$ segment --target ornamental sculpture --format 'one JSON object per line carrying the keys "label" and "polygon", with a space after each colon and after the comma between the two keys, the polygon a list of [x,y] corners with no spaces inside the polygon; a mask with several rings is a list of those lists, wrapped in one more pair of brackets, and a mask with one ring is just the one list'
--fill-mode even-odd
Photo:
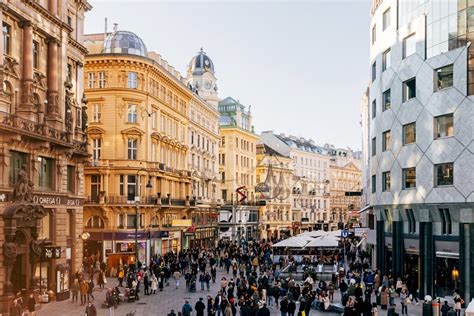
{"label": "ornamental sculpture", "polygon": [[13,192],[13,202],[23,202],[32,203],[33,201],[32,195],[33,187],[34,186],[33,182],[29,179],[25,164],[20,169],[18,174],[18,178]]}

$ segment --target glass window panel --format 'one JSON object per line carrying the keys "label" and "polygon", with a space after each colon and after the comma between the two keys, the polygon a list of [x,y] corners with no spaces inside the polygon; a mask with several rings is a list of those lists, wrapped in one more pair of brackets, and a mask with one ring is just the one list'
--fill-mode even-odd
{"label": "glass window panel", "polygon": [[416,186],[416,169],[414,168],[406,168],[408,169],[403,169],[403,187],[404,189],[415,188]]}
{"label": "glass window panel", "polygon": [[436,70],[437,82],[437,89],[439,90],[454,86],[453,85],[453,65],[449,65],[444,67],[443,67]]}
{"label": "glass window panel", "polygon": [[446,164],[441,164],[435,165],[435,171],[436,177],[435,181],[437,186],[449,185],[453,185],[453,163],[444,163]]}

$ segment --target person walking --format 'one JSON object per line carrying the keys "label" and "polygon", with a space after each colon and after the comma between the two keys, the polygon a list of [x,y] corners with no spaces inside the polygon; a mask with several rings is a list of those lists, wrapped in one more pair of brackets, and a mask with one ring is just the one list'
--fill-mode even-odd
{"label": "person walking", "polygon": [[155,274],[153,273],[151,273],[151,290],[152,294],[156,294],[157,288],[158,290],[158,281]]}
{"label": "person walking", "polygon": [[92,277],[91,278],[88,284],[87,300],[90,301],[90,298],[92,298],[92,300],[95,300],[95,298],[93,294],[94,284]]}
{"label": "person walking", "polygon": [[399,295],[401,306],[401,313],[402,315],[407,314],[408,316],[407,309],[407,304],[409,304],[409,297],[408,297],[406,289],[402,287],[402,288],[400,292],[400,297]]}
{"label": "person walking", "polygon": [[294,300],[290,300],[288,304],[288,316],[294,316],[294,314],[296,310],[296,304]]}
{"label": "person walking", "polygon": [[120,269],[118,273],[118,277],[119,287],[123,287],[124,272],[123,269]]}
{"label": "person walking", "polygon": [[270,311],[267,306],[265,302],[263,305],[258,311],[256,315],[257,316],[270,316]]}
{"label": "person walking", "polygon": [[182,315],[185,316],[191,316],[192,314],[192,310],[193,312],[192,306],[190,305],[188,300],[186,300],[182,307]]}
{"label": "person walking", "polygon": [[441,315],[444,316],[448,316],[448,312],[450,311],[451,307],[449,305],[447,300],[445,300],[443,306],[441,308]]}
{"label": "person walking", "polygon": [[78,301],[78,297],[80,289],[80,285],[79,284],[78,279],[74,279],[74,281],[71,287],[72,299],[72,303],[76,302]]}
{"label": "person walking", "polygon": [[457,316],[460,316],[461,314],[462,304],[464,304],[464,301],[459,294],[455,291],[453,296],[455,304],[454,303],[454,308],[457,314]]}
{"label": "person walking", "polygon": [[86,307],[85,312],[85,316],[97,316],[97,312],[96,308],[92,302],[89,302]]}
{"label": "person walking", "polygon": [[281,316],[287,316],[288,314],[288,305],[289,303],[287,297],[285,296],[280,302],[280,310]]}
{"label": "person walking", "polygon": [[80,287],[81,302],[81,306],[87,303],[87,296],[89,288],[89,287],[88,283],[84,280],[82,280]]}
{"label": "person walking", "polygon": [[203,299],[201,296],[198,301],[197,303],[196,301],[195,308],[196,312],[196,316],[204,316],[204,312],[206,308],[205,303],[204,305]]}
{"label": "person walking", "polygon": [[33,294],[30,294],[28,301],[28,310],[30,313],[30,315],[34,316],[36,315],[35,308],[36,302]]}
{"label": "person walking", "polygon": [[181,275],[180,271],[176,270],[173,274],[174,280],[175,278],[176,289],[178,289],[180,284],[180,280],[182,275]]}
{"label": "person walking", "polygon": [[379,292],[380,298],[380,303],[382,310],[387,310],[388,300],[388,293],[387,289],[385,285],[382,285],[380,293]]}

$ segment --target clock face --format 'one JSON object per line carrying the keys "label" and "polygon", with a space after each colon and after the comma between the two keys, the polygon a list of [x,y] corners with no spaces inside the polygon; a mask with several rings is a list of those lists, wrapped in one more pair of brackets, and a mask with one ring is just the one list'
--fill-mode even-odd
{"label": "clock face", "polygon": [[204,86],[206,90],[207,88],[207,90],[211,89],[211,83],[209,82],[205,82]]}

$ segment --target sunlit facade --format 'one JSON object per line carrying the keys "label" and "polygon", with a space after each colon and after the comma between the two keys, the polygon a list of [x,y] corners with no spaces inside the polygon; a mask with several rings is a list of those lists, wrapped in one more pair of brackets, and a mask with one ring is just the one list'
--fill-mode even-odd
{"label": "sunlit facade", "polygon": [[[461,0],[437,1],[387,1],[374,1],[370,30],[370,83],[368,99],[368,122],[362,124],[368,129],[369,143],[365,148],[369,161],[370,185],[365,184],[364,190],[370,194],[370,206],[375,210],[377,237],[377,268],[396,277],[407,275],[412,280],[411,289],[419,288],[421,296],[428,294],[438,296],[450,295],[457,287],[466,301],[470,301],[474,290],[474,265],[472,261],[472,251],[474,239],[474,199],[473,146],[474,104],[472,95],[472,46],[468,43],[473,29],[474,9]],[[460,270],[460,278],[454,278],[452,272],[455,268]]]}

